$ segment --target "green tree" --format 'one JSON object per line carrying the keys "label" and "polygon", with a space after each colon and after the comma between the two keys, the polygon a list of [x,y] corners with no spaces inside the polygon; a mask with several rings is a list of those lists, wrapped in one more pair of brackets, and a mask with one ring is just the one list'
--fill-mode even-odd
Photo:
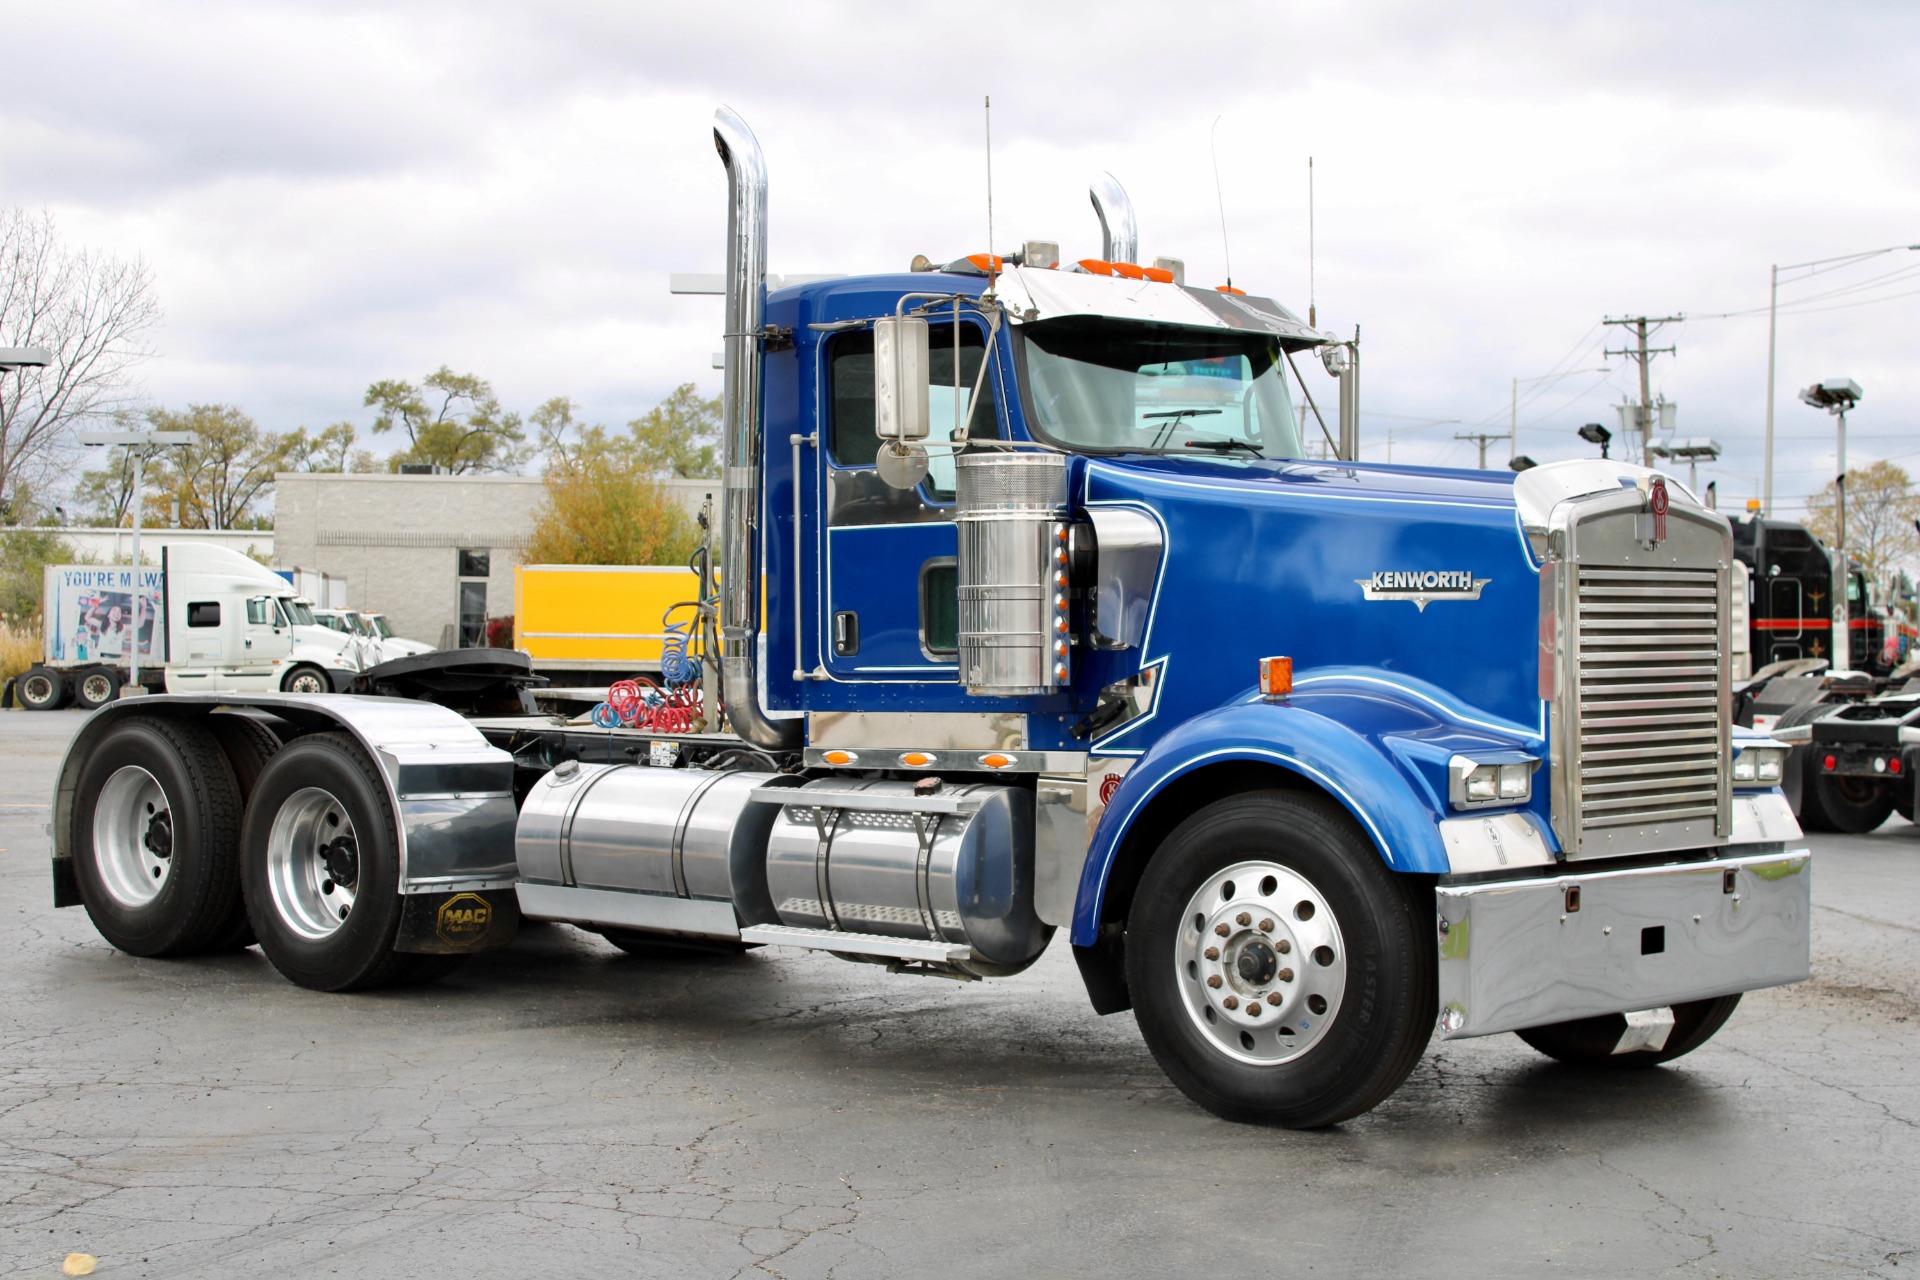
{"label": "green tree", "polygon": [[722,400],[701,397],[694,382],[679,385],[664,401],[628,424],[637,464],[648,473],[670,477],[705,479],[718,478]]}
{"label": "green tree", "polygon": [[257,526],[254,505],[271,494],[275,473],[283,468],[288,448],[287,436],[263,432],[249,416],[234,406],[194,404],[181,413],[156,408],[147,415],[155,430],[192,432],[194,443],[170,451],[153,477],[153,495],[162,503],[178,501],[180,527],[222,530]]}
{"label": "green tree", "polygon": [[[1850,468],[1846,473],[1846,551],[1861,562],[1870,581],[1889,584],[1898,568],[1920,553],[1920,535],[1913,523],[1920,515],[1920,497],[1913,492],[1913,483],[1907,472],[1896,464],[1880,460],[1864,468]],[[1830,547],[1834,545],[1837,529],[1837,483],[1831,481],[1808,501],[1808,528]]]}
{"label": "green tree", "polygon": [[0,532],[0,618],[37,619],[41,613],[44,584],[43,571],[47,565],[91,563],[91,557],[76,554],[57,531],[21,528]]}
{"label": "green tree", "polygon": [[375,435],[398,429],[406,433],[409,446],[388,458],[389,468],[396,471],[404,464],[430,464],[455,474],[510,471],[522,461],[525,433],[521,418],[504,410],[489,383],[475,375],[456,373],[444,365],[417,384],[396,380],[382,380],[369,385],[363,404],[377,409],[372,428]]}
{"label": "green tree", "polygon": [[311,434],[303,427],[298,427],[286,434],[283,467],[286,471],[335,473],[348,471],[363,472],[373,470],[376,464],[369,452],[352,448],[358,436],[354,423],[342,421]]}
{"label": "green tree", "polygon": [[661,484],[624,449],[600,449],[575,457],[552,458],[545,477],[546,491],[526,553],[527,563],[617,565],[679,565],[690,557],[698,540],[696,526]]}

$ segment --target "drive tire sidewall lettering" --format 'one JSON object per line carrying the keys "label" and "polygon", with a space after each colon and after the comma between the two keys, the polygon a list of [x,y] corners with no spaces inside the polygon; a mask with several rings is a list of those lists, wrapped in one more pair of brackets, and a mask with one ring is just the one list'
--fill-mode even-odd
{"label": "drive tire sidewall lettering", "polygon": [[[393,950],[402,917],[395,814],[382,777],[353,740],[344,733],[328,732],[301,737],[278,751],[261,772],[248,804],[242,837],[245,896],[254,935],[273,966],[290,981],[317,991],[352,991],[381,986],[403,978],[411,958]],[[336,931],[317,941],[302,937],[281,919],[270,884],[268,849],[274,822],[281,808],[294,794],[308,788],[321,788],[337,800],[354,827],[359,861],[355,895],[349,916]]]}
{"label": "drive tire sidewall lettering", "polygon": [[[1170,834],[1147,868],[1132,905],[1127,929],[1127,972],[1138,1020],[1150,1050],[1168,1076],[1190,1099],[1222,1118],[1303,1128],[1325,1127],[1364,1112],[1392,1094],[1416,1065],[1431,1035],[1438,1004],[1435,947],[1430,935],[1431,889],[1389,871],[1343,809],[1316,795],[1274,789],[1233,796],[1204,808]],[[1184,1008],[1173,959],[1174,941],[1190,899],[1213,872],[1250,859],[1277,862],[1304,876],[1325,897],[1338,923],[1347,953],[1348,981],[1334,1023],[1310,1052],[1290,1062],[1257,1066],[1230,1059],[1207,1042]]]}
{"label": "drive tire sidewall lettering", "polygon": [[[240,794],[231,766],[211,735],[197,723],[131,716],[108,730],[88,756],[79,776],[71,833],[75,873],[85,908],[100,934],[119,950],[146,957],[186,956],[213,946],[238,901]],[[104,786],[117,771],[131,764],[149,772],[165,794],[171,818],[172,850],[167,876],[157,896],[138,906],[126,906],[106,889],[94,846],[95,813]]]}

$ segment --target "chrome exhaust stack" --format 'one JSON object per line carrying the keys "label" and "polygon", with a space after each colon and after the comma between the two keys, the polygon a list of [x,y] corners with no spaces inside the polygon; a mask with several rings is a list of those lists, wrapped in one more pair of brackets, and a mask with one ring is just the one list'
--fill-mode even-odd
{"label": "chrome exhaust stack", "polygon": [[1092,181],[1089,194],[1102,228],[1102,261],[1138,263],[1138,236],[1134,210],[1126,191],[1111,173],[1103,172]]}
{"label": "chrome exhaust stack", "polygon": [[801,720],[773,721],[761,707],[758,688],[759,566],[756,552],[761,476],[759,417],[766,268],[767,180],[762,151],[746,122],[724,106],[715,113],[714,140],[729,182],[722,437],[723,487],[720,558],[721,703],[733,730],[753,745],[770,750],[798,750],[802,744]]}

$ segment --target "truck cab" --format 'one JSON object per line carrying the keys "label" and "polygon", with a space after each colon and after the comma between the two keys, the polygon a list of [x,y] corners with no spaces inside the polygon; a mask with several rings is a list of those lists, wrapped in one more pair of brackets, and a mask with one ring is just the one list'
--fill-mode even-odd
{"label": "truck cab", "polygon": [[[1067,262],[1045,241],[927,269],[766,289],[764,160],[746,123],[723,109],[713,139],[729,176],[723,505],[700,553],[687,663],[611,689],[590,720],[450,711],[474,703],[470,653],[418,660],[422,698],[190,699],[91,725],[69,754],[55,811],[55,878],[119,946],[201,946],[191,925],[121,920],[111,886],[142,859],[121,794],[147,802],[166,753],[222,751],[212,725],[242,711],[276,738],[235,831],[192,830],[239,843],[242,896],[268,959],[296,983],[351,990],[416,974],[415,961],[505,943],[518,917],[576,923],[642,955],[784,944],[923,976],[973,981],[1021,972],[1063,934],[1098,1014],[1132,1010],[1158,1063],[1192,1101],[1228,1118],[1316,1128],[1368,1110],[1406,1079],[1429,1040],[1516,1032],[1547,1055],[1598,1067],[1664,1063],[1710,1039],[1747,991],[1807,976],[1810,859],[1780,786],[1787,747],[1729,723],[1734,537],[1728,522],[1662,473],[1607,459],[1550,464],[1515,475],[1356,462],[1357,348],[1240,289],[1187,285],[1176,262],[1139,266],[1132,210],[1112,180],[1094,187],[1102,254]],[[1341,458],[1310,459],[1301,428],[1322,430],[1306,373],[1317,362],[1341,379]]]}

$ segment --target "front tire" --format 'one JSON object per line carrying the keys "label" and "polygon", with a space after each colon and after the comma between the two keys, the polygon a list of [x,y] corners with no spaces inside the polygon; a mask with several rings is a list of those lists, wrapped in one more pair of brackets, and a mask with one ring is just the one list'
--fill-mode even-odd
{"label": "front tire", "polygon": [[292,693],[313,694],[331,692],[331,685],[323,669],[309,664],[302,664],[294,667],[282,679],[281,687],[283,691]]}
{"label": "front tire", "polygon": [[1674,1024],[1662,1049],[1615,1054],[1614,1049],[1627,1027],[1625,1015],[1616,1013],[1521,1030],[1516,1033],[1525,1043],[1547,1056],[1574,1065],[1628,1069],[1650,1067],[1673,1060],[1701,1046],[1723,1027],[1740,1001],[1739,994],[1673,1005]]}
{"label": "front tire", "polygon": [[248,804],[242,837],[245,896],[253,931],[264,954],[285,978],[311,989],[329,991],[363,990],[404,979],[413,957],[393,950],[402,915],[396,817],[381,776],[347,734],[331,732],[305,736],[280,749],[262,770]]}
{"label": "front tire", "polygon": [[1222,1118],[1303,1128],[1328,1126],[1367,1111],[1394,1092],[1416,1065],[1429,1039],[1436,1012],[1437,988],[1429,892],[1390,872],[1344,810],[1321,797],[1276,790],[1241,794],[1209,805],[1176,829],[1149,862],[1128,917],[1127,970],[1137,1018],[1148,1046],[1167,1075],[1191,1100]]}
{"label": "front tire", "polygon": [[85,908],[102,937],[120,950],[147,957],[176,956],[207,950],[217,942],[237,900],[240,797],[231,766],[208,731],[194,722],[131,716],[107,731],[81,770],[71,832],[75,874]]}
{"label": "front tire", "polygon": [[61,672],[34,664],[17,680],[16,694],[22,707],[27,710],[44,711],[56,710],[65,703],[68,694],[67,681]]}

